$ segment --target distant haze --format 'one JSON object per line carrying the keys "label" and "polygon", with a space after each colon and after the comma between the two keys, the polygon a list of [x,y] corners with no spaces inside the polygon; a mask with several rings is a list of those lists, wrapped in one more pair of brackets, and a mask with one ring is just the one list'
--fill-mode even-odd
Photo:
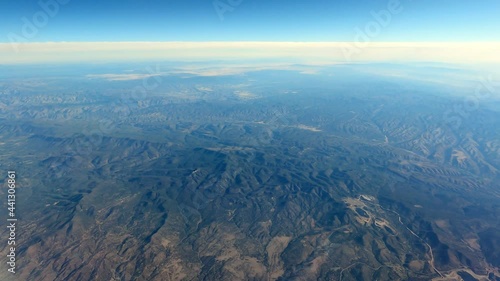
{"label": "distant haze", "polygon": [[92,62],[125,61],[158,60],[175,60],[186,61],[209,60],[262,59],[282,59],[296,62],[323,63],[346,62],[375,62],[379,61],[394,62],[413,62],[417,61],[430,62],[459,63],[500,63],[500,43],[492,42],[473,43],[381,42],[236,42],[59,42],[47,43],[0,43],[0,64],[51,63],[59,63],[83,61]]}

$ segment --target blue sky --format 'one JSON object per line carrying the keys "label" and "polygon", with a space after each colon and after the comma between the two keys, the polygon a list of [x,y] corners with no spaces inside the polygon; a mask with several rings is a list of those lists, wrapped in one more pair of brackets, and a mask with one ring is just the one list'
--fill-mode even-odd
{"label": "blue sky", "polygon": [[[53,0],[30,1],[24,0],[6,0],[0,2],[0,42],[10,42],[8,35],[14,33],[21,36],[28,42],[58,42],[62,41],[85,42],[156,41],[304,41],[311,42],[355,41],[356,28],[363,30],[369,22],[374,20],[372,13],[387,9],[388,3],[395,0],[337,0],[323,1],[243,0],[230,11],[223,12],[223,20],[218,14],[211,0],[99,0],[71,0],[66,4],[59,4],[59,11],[47,19],[46,24],[37,26],[37,33],[29,38],[22,36],[23,18],[34,24],[34,15],[43,10],[39,4],[57,1]],[[399,0],[402,10],[399,14],[391,14],[391,23],[382,28],[373,41],[388,42],[409,42],[436,41],[447,42],[500,41],[500,0],[469,1],[457,0]],[[219,0],[223,3],[237,2],[237,0]]]}

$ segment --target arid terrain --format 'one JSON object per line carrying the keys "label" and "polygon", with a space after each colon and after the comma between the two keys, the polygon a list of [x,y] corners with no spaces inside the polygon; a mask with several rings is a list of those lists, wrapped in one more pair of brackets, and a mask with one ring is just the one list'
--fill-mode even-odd
{"label": "arid terrain", "polygon": [[[467,106],[476,84],[452,87],[438,83],[380,75],[349,66],[330,67],[314,75],[302,73],[299,65],[291,70],[267,70],[214,76],[173,71],[145,90],[140,79],[113,80],[108,77],[69,72],[66,76],[46,71],[45,78],[19,77],[14,73],[0,81],[0,171],[15,170],[18,178],[18,259],[17,274],[11,275],[1,265],[0,280],[435,280],[500,280],[500,103],[498,97],[476,100],[477,106]],[[5,219],[0,219],[1,235],[6,238]],[[7,244],[2,242],[0,248],[3,257],[8,253]],[[2,200],[1,218],[6,217],[6,201]],[[0,196],[6,198],[6,189],[1,189]]]}

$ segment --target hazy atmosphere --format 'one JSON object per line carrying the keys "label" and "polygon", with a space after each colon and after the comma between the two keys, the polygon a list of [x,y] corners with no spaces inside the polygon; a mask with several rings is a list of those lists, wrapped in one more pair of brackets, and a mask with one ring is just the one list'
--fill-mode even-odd
{"label": "hazy atmosphere", "polygon": [[121,1],[28,0],[0,2],[0,238],[0,281],[49,280],[266,280],[330,280],[499,281],[500,277],[500,35],[500,1],[359,0],[303,1],[218,0],[208,1],[125,0]]}

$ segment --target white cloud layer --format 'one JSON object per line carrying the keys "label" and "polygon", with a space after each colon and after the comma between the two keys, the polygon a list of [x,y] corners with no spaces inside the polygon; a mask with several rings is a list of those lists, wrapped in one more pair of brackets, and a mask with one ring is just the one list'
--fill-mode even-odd
{"label": "white cloud layer", "polygon": [[22,43],[16,44],[0,43],[0,64],[51,63],[104,62],[154,60],[199,61],[206,60],[283,59],[302,62],[328,63],[343,62],[433,62],[456,63],[500,63],[500,42],[441,43],[437,42],[289,42],[49,42],[47,43]]}
{"label": "white cloud layer", "polygon": [[160,73],[158,74],[91,74],[86,76],[87,78],[96,79],[105,79],[111,81],[121,81],[136,80],[145,79],[147,78],[161,75]]}

